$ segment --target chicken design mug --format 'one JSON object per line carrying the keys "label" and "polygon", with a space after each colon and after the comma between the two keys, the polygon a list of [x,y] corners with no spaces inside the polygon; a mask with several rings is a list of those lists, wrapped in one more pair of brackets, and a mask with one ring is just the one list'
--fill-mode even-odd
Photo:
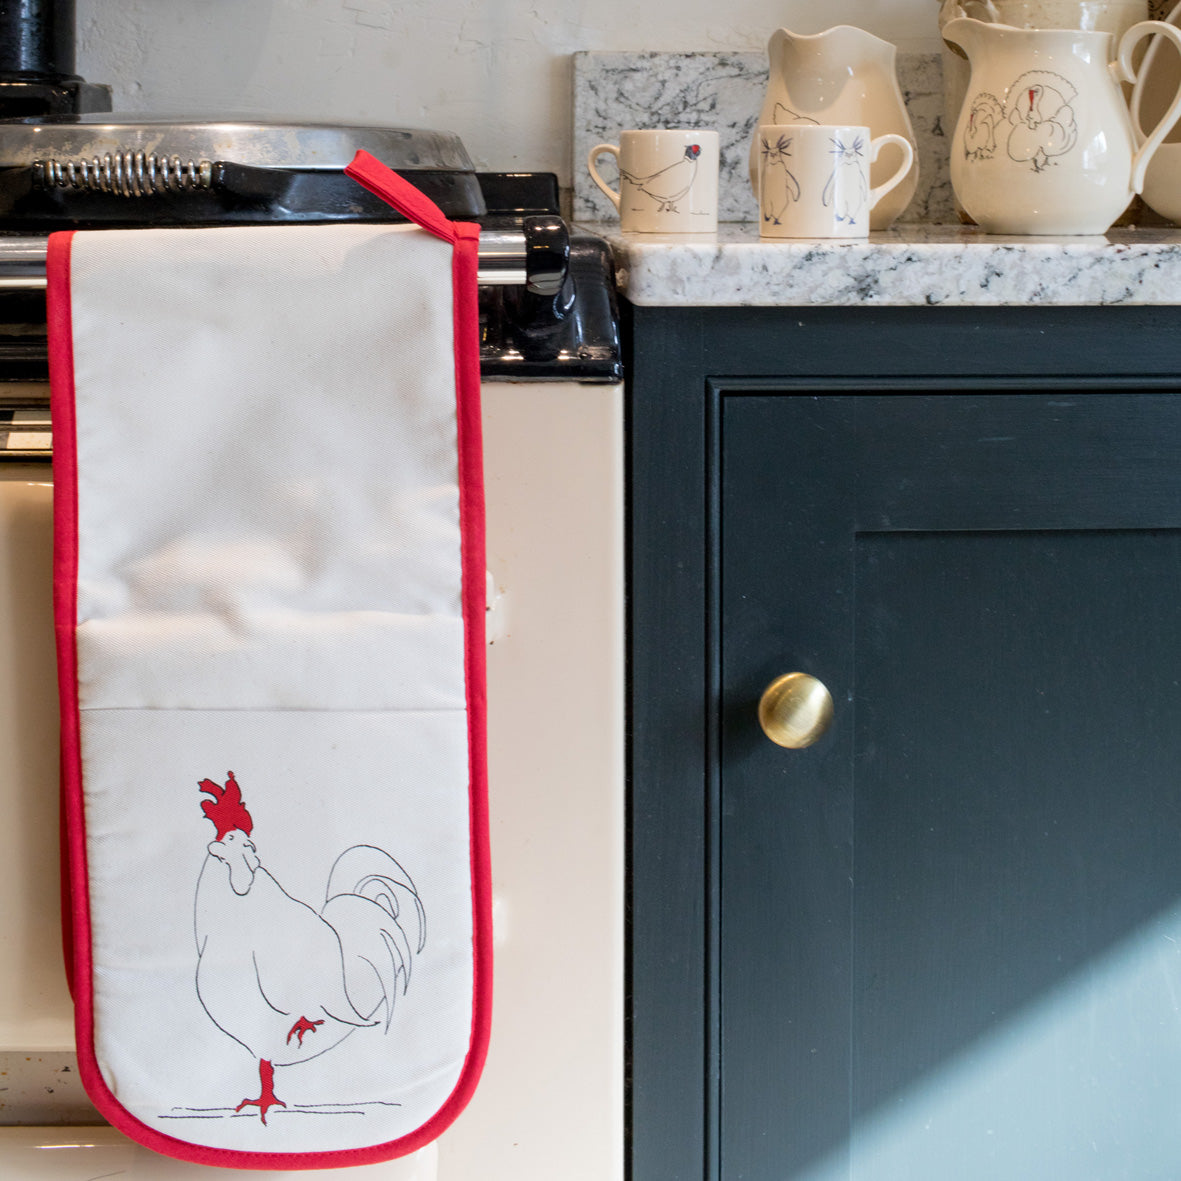
{"label": "chicken design mug", "polygon": [[[653,233],[715,233],[717,228],[719,159],[719,137],[716,131],[666,129],[658,130],[626,130],[620,133],[620,145],[598,144],[588,154],[588,168],[592,179],[618,210],[622,231]],[[617,193],[597,171],[597,159],[606,153],[615,157],[619,170],[620,187]]]}
{"label": "chicken design mug", "polygon": [[[758,129],[758,185],[760,208],[760,236],[767,238],[805,238],[854,239],[868,237],[872,209],[907,176],[913,162],[913,146],[904,136],[891,133],[871,139],[868,126],[846,125],[767,124]],[[876,188],[870,185],[870,166],[887,143],[902,148],[902,161],[892,176]]]}

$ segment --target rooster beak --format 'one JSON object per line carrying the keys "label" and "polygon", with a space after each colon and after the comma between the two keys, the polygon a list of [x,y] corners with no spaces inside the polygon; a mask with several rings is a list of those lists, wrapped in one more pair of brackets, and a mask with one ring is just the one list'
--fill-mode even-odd
{"label": "rooster beak", "polygon": [[212,842],[207,848],[209,854],[227,865],[231,887],[235,893],[241,896],[248,893],[253,883],[255,871],[259,868],[260,863],[255,845],[242,833],[240,842],[234,839],[234,834],[230,833],[224,840]]}

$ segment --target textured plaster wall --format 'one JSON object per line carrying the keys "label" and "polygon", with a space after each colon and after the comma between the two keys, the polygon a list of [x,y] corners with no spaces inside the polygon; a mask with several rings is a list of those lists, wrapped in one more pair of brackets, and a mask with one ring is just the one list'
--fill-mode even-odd
{"label": "textured plaster wall", "polygon": [[857,24],[910,50],[935,50],[937,0],[686,0],[645,3],[634,0],[78,0],[78,71],[90,81],[112,84],[119,112],[220,113],[243,111],[343,122],[353,121],[451,130],[459,134],[479,168],[549,170],[570,184],[571,54],[579,50],[761,50],[777,26],[812,33],[837,23]]}

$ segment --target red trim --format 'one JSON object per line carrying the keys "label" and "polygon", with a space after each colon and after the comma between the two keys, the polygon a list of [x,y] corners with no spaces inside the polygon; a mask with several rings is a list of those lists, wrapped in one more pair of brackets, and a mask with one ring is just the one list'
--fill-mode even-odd
{"label": "red trim", "polygon": [[[89,928],[88,901],[84,891],[74,890],[72,883],[85,881],[85,848],[82,836],[82,807],[75,641],[77,590],[77,482],[70,272],[72,233],[55,233],[49,237],[47,256],[47,312],[52,418],[54,426],[54,526],[53,589],[60,714],[63,947],[71,992],[79,972],[79,957],[84,980],[89,978],[89,939],[84,937]],[[84,1013],[88,1007],[84,998],[76,998],[76,1012]]]}
{"label": "red trim", "polygon": [[474,993],[472,1038],[468,1061],[451,1103],[456,1104],[455,1115],[464,1108],[479,1081],[490,1041],[493,979],[492,967],[491,872],[487,775],[486,620],[486,559],[478,300],[477,287],[479,225],[454,222],[458,237],[453,258],[453,275],[460,508],[469,740],[471,861],[474,928]]}
{"label": "red trim", "polygon": [[445,241],[457,242],[457,226],[464,224],[450,221],[429,198],[409,182],[365,151],[357,150],[353,160],[344,170],[345,174],[389,204],[410,221]]}
{"label": "red trim", "polygon": [[62,810],[63,943],[66,950],[67,973],[75,1008],[75,1032],[80,1076],[89,1095],[116,1127],[131,1119],[106,1086],[94,1052],[94,1028],[92,960],[77,668],[78,474],[71,287],[72,232],[51,234],[47,254],[47,314],[53,431],[54,517],[54,607],[59,686]]}
{"label": "red trim", "polygon": [[92,946],[89,903],[76,646],[79,539],[78,516],[78,471],[71,287],[72,232],[51,234],[47,254],[47,318],[53,430],[54,518],[53,590],[60,714],[63,937],[67,974],[75,1009],[75,1032],[80,1076],[87,1092],[112,1123],[126,1132],[128,1120],[138,1124],[109,1092],[94,1053]]}
{"label": "red trim", "polygon": [[246,1169],[311,1169],[374,1164],[419,1150],[443,1132],[463,1110],[474,1092],[486,1058],[491,1029],[492,971],[491,881],[487,787],[485,608],[485,529],[482,457],[477,282],[479,226],[448,221],[430,200],[370,156],[360,152],[346,172],[432,234],[453,244],[453,289],[462,597],[465,632],[465,673],[469,737],[469,782],[473,924],[473,1010],[469,1049],[454,1090],[436,1113],[416,1130],[392,1142],[359,1149],[304,1153],[252,1152],[213,1148],[166,1136],[128,1112],[108,1088],[95,1056],[91,940],[86,858],[77,669],[78,481],[70,283],[71,234],[51,234],[47,264],[55,487],[54,595],[61,718],[64,878],[71,886],[63,893],[63,914],[74,936],[64,935],[75,1002],[79,1071],[89,1095],[110,1123],[129,1137],[162,1154],[206,1165]]}

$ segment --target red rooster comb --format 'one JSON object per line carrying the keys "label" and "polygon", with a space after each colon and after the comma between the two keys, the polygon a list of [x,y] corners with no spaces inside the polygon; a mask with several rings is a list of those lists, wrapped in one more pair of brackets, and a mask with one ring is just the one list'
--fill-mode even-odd
{"label": "red rooster comb", "polygon": [[200,790],[213,796],[214,801],[201,801],[202,812],[215,826],[217,833],[216,839],[221,841],[228,832],[237,829],[250,836],[253,825],[252,818],[243,803],[239,786],[230,770],[224,789],[212,780],[206,779],[199,782]]}

